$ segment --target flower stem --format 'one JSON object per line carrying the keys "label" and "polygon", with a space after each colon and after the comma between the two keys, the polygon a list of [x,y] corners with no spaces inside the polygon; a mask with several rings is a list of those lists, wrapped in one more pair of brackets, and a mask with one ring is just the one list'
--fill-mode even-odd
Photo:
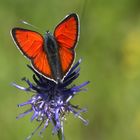
{"label": "flower stem", "polygon": [[58,131],[58,135],[57,133],[58,137],[58,139],[61,140],[65,140],[64,137],[63,131],[62,128]]}
{"label": "flower stem", "polygon": [[65,140],[64,135],[63,125],[63,121],[61,121],[61,127],[58,132],[58,139],[61,140]]}

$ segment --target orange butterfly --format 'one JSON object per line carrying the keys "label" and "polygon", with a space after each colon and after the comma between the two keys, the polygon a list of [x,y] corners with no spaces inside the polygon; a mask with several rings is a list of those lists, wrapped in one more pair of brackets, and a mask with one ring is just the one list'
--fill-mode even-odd
{"label": "orange butterfly", "polygon": [[77,14],[73,13],[64,18],[56,27],[54,31],[54,34],[49,33],[51,32],[46,32],[44,37],[40,34],[37,32],[26,29],[18,28],[13,28],[11,32],[11,34],[16,45],[23,54],[30,60],[33,67],[36,71],[45,77],[52,80],[57,83],[63,81],[64,78],[70,69],[74,61],[75,55],[75,49],[79,36],[79,19]]}

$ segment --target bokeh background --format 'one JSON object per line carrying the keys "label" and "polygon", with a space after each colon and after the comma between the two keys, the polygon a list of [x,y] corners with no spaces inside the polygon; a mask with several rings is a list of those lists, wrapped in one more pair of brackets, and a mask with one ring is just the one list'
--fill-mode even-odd
{"label": "bokeh background", "polygon": [[[15,47],[10,35],[10,29],[16,26],[36,30],[27,25],[23,25],[19,20],[24,20],[39,27],[42,34],[49,29],[53,32],[54,27],[68,14],[72,12],[78,13],[80,18],[81,24],[80,40],[77,49],[76,47],[77,59],[82,58],[81,71],[80,78],[74,82],[79,84],[87,80],[92,82],[87,86],[88,92],[82,92],[75,97],[72,102],[88,109],[87,113],[82,115],[89,120],[89,125],[85,126],[80,120],[70,115],[66,119],[64,128],[66,140],[140,140],[140,0],[119,0],[115,1],[111,0],[49,0],[0,0],[0,139],[3,140],[24,140],[39,123],[34,122],[30,123],[30,115],[18,120],[15,119],[17,115],[25,110],[27,108],[17,108],[17,104],[25,101],[31,96],[11,86],[11,82],[15,82],[26,87],[26,84],[19,79],[25,76],[32,80],[32,72],[25,66],[30,62],[24,58]],[[52,136],[51,132],[52,126],[49,126],[44,133],[44,140],[57,140],[57,136]],[[42,140],[37,134],[31,139],[36,140]]]}

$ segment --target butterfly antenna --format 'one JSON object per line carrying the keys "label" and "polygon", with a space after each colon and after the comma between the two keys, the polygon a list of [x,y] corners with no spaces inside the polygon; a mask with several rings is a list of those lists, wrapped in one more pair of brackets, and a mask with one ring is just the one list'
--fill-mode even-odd
{"label": "butterfly antenna", "polygon": [[26,21],[22,20],[21,19],[21,23],[28,25],[34,28],[39,29],[39,28],[34,25],[31,24]]}

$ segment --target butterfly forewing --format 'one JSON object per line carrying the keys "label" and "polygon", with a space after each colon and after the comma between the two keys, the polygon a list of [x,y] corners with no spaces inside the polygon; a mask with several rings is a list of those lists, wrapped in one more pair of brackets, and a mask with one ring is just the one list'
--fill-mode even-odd
{"label": "butterfly forewing", "polygon": [[17,46],[22,52],[23,54],[29,58],[32,58],[36,56],[41,49],[43,49],[43,41],[44,43],[43,37],[39,34],[33,31],[28,30],[19,28],[15,28],[13,29],[12,30],[12,35],[15,42]]}
{"label": "butterfly forewing", "polygon": [[55,28],[54,35],[57,41],[60,46],[61,47],[65,47],[71,49],[73,49],[74,48],[76,44],[78,39],[79,27],[78,16],[76,14],[72,14],[68,16]]}

